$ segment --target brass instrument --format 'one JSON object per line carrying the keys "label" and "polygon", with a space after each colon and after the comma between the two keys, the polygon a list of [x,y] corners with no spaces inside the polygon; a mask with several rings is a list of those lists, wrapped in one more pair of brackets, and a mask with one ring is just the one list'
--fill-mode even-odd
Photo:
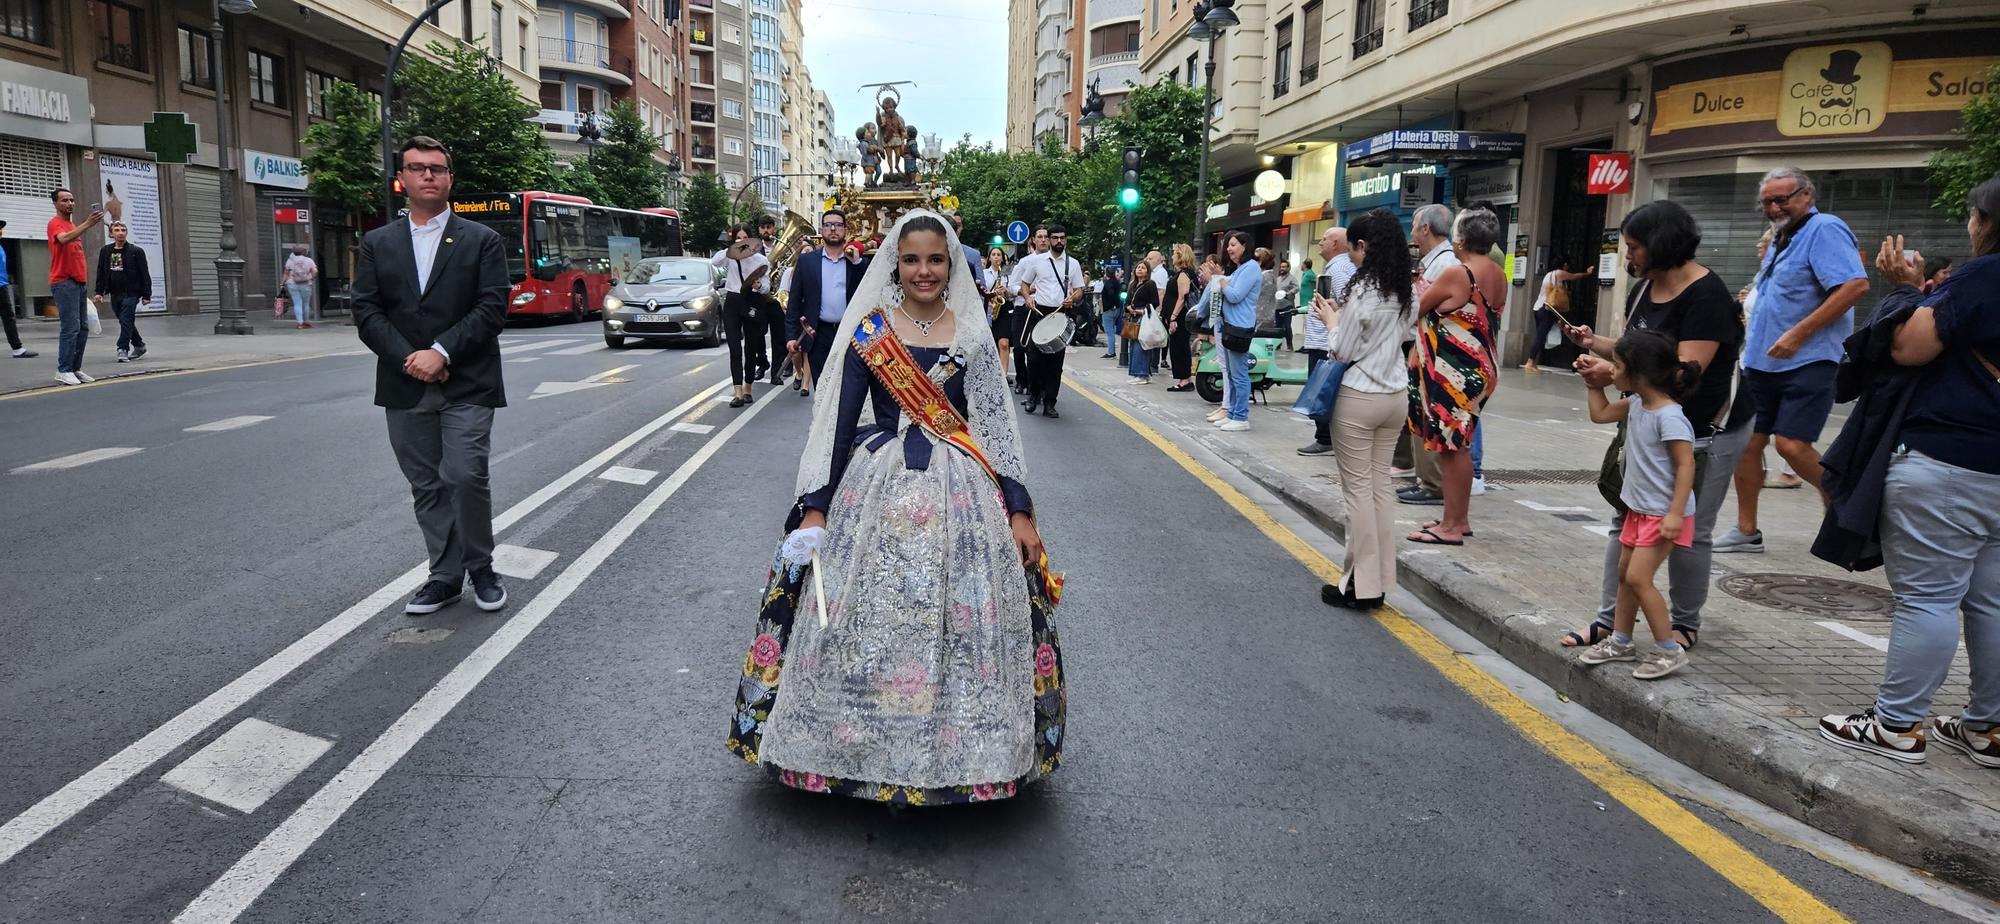
{"label": "brass instrument", "polygon": [[[813,222],[789,208],[784,215],[784,227],[775,237],[769,257],[771,279],[775,281],[783,278],[784,271],[796,262],[799,242],[809,238],[814,232]],[[788,293],[776,291],[775,296],[782,302],[787,300]]]}
{"label": "brass instrument", "polygon": [[996,321],[1005,309],[1008,298],[1006,291],[1004,279],[1001,275],[1001,271],[991,270],[995,274],[994,283],[990,291],[988,300],[989,316],[989,321]]}

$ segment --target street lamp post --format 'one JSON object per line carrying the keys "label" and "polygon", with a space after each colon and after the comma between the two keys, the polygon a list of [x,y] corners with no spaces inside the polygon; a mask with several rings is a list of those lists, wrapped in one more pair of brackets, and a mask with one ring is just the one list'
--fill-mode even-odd
{"label": "street lamp post", "polygon": [[403,55],[414,34],[428,18],[453,0],[432,0],[423,11],[417,13],[389,53],[384,76],[381,117],[381,141],[384,170],[385,198],[382,215],[385,224],[393,220],[395,216],[396,156],[392,114],[395,76]]}
{"label": "street lamp post", "polygon": [[1208,46],[1204,70],[1201,159],[1199,169],[1193,246],[1197,259],[1206,256],[1207,235],[1205,228],[1208,207],[1206,185],[1211,152],[1213,101],[1213,77],[1216,68],[1214,44],[1226,28],[1237,24],[1241,21],[1231,8],[1235,0],[1201,0],[1193,9],[1193,22],[1186,33],[1189,37]]}
{"label": "street lamp post", "polygon": [[222,14],[242,14],[256,10],[255,0],[216,0],[212,5],[211,40],[214,78],[216,82],[218,165],[221,169],[220,224],[219,252],[214,261],[219,299],[218,319],[213,332],[217,334],[248,335],[254,333],[254,327],[248,323],[242,297],[244,262],[239,254],[234,224],[237,176],[231,156],[231,124]]}

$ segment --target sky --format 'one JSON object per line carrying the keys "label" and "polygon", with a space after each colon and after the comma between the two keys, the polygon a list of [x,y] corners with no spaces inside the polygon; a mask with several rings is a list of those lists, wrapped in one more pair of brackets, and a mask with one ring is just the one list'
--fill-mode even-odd
{"label": "sky", "polygon": [[826,93],[834,109],[839,134],[850,139],[860,123],[873,119],[874,91],[861,91],[862,84],[914,80],[916,87],[902,87],[901,114],[924,135],[937,134],[949,148],[963,135],[1005,146],[1007,3],[1003,0],[802,0],[804,56],[815,86]]}

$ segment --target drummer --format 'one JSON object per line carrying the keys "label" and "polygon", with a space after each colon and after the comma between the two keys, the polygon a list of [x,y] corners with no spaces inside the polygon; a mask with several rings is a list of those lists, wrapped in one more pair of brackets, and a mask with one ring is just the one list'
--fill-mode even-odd
{"label": "drummer", "polygon": [[1024,408],[1031,414],[1039,408],[1047,418],[1060,417],[1056,409],[1068,338],[1064,335],[1051,340],[1033,337],[1038,324],[1050,318],[1067,319],[1067,313],[1087,291],[1080,262],[1066,254],[1066,229],[1057,223],[1036,234],[1036,252],[1022,259],[1010,282],[1010,287],[1026,300],[1027,315],[1024,326],[1031,340],[1044,340],[1027,347],[1029,384]]}

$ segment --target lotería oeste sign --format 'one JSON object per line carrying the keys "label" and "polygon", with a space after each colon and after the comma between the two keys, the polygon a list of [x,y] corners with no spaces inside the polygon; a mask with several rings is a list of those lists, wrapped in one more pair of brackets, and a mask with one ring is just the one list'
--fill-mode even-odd
{"label": "loter\u00eda oeste sign", "polygon": [[1734,50],[1728,53],[1666,64],[1654,69],[1654,103],[1647,147],[1651,151],[1840,136],[1909,137],[1942,136],[1958,125],[1960,109],[1985,90],[1991,68],[2000,62],[2000,29],[1970,29],[1939,33],[1902,34],[1871,41]]}

